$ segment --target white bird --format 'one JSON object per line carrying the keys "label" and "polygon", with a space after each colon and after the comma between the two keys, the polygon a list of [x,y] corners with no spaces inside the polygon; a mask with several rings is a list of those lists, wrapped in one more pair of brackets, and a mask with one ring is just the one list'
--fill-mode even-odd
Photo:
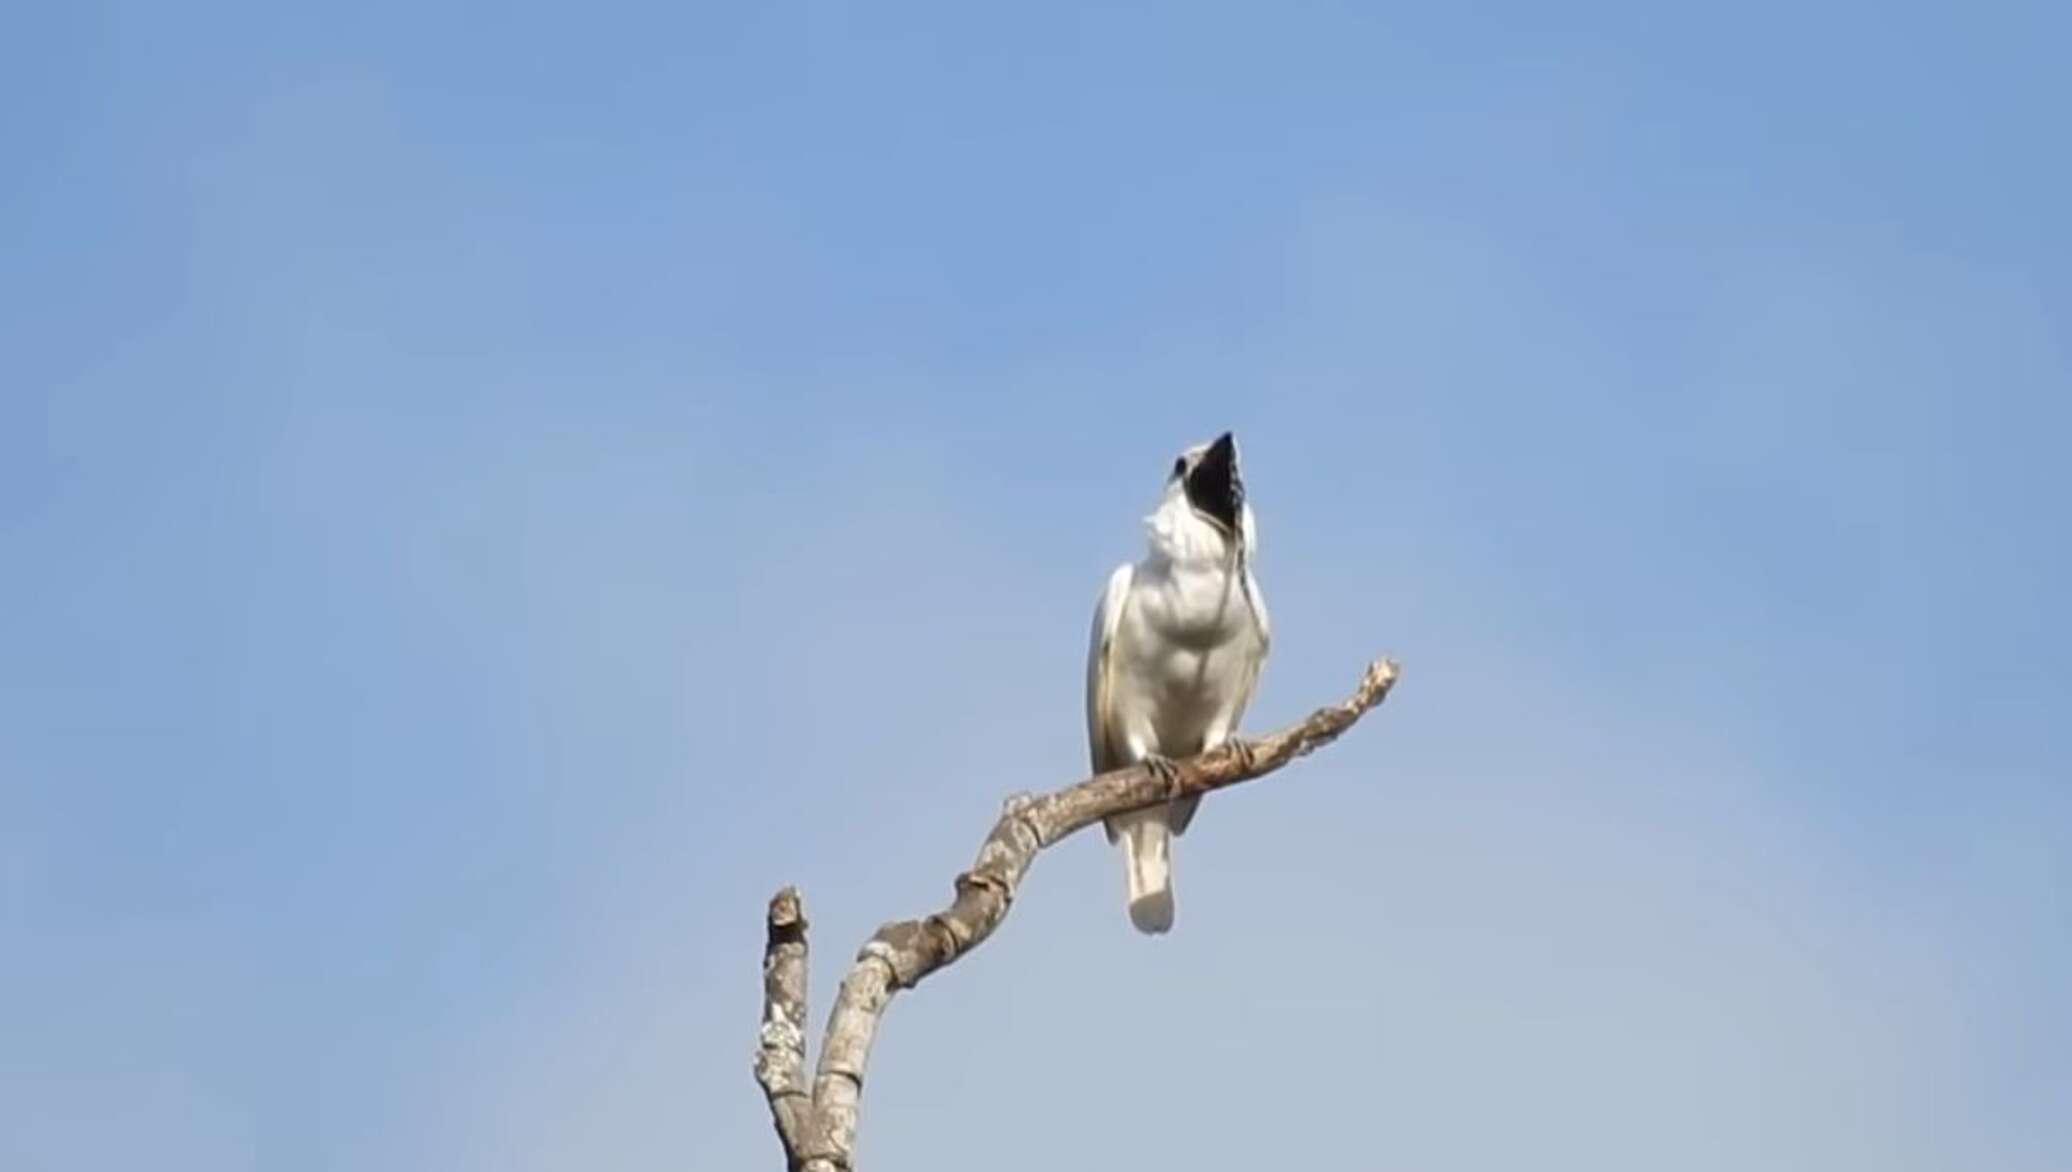
{"label": "white bird", "polygon": [[[1157,509],[1147,518],[1148,550],[1140,561],[1118,567],[1110,577],[1094,618],[1087,676],[1087,719],[1093,769],[1102,772],[1145,762],[1165,772],[1172,761],[1214,748],[1229,739],[1253,694],[1271,639],[1267,613],[1251,568],[1257,528],[1244,492],[1234,437],[1227,432],[1212,442],[1189,448],[1174,461]],[[1171,837],[1185,831],[1200,800],[1196,796],[1106,819],[1108,838],[1123,845],[1129,916],[1140,932],[1163,933],[1172,926]]]}

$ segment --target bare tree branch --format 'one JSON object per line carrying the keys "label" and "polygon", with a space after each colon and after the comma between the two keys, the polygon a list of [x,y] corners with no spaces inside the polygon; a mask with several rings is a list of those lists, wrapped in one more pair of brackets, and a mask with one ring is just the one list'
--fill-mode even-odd
{"label": "bare tree branch", "polygon": [[796,889],[785,887],[770,902],[765,960],[765,1001],[756,1068],[791,1168],[809,1172],[847,1172],[851,1170],[863,1077],[878,1024],[893,995],[966,954],[990,936],[1004,918],[1036,853],[1102,818],[1259,778],[1333,741],[1386,697],[1398,677],[1397,664],[1382,659],[1370,665],[1352,696],[1277,732],[1254,739],[1234,739],[1217,749],[1177,763],[1169,775],[1141,766],[1111,771],[1039,797],[1020,794],[1009,797],[970,869],[957,877],[952,905],[927,917],[886,923],[866,942],[843,980],[825,1030],[810,1097],[803,1090],[804,1044],[805,919]]}
{"label": "bare tree branch", "polygon": [[767,910],[764,967],[764,1005],[755,1065],[756,1077],[764,1090],[779,1137],[787,1154],[788,1166],[795,1167],[815,1113],[804,1079],[805,1051],[807,924],[798,890],[787,885],[772,897]]}

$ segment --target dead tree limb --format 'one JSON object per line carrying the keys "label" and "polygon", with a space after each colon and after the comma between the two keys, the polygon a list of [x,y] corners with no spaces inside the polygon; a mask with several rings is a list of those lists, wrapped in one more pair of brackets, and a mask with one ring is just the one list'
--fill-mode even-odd
{"label": "dead tree limb", "polygon": [[850,1172],[861,1092],[870,1046],[890,998],[975,948],[1000,925],[1036,853],[1105,817],[1259,778],[1331,742],[1387,696],[1399,673],[1395,663],[1382,659],[1369,666],[1352,696],[1286,728],[1254,739],[1234,739],[1217,749],[1179,762],[1169,778],[1142,766],[1114,770],[1041,796],[1010,795],[970,869],[957,877],[952,905],[927,917],[886,923],[865,943],[844,979],[821,1040],[819,1062],[809,1091],[805,1081],[806,921],[798,891],[786,886],[769,901],[764,965],[764,1007],[755,1067],[790,1169],[800,1172]]}
{"label": "dead tree limb", "polygon": [[788,886],[780,890],[769,902],[764,967],[764,1008],[755,1066],[756,1076],[765,1091],[781,1141],[788,1153],[802,1150],[814,1111],[804,1072],[806,1053],[806,922],[798,890]]}

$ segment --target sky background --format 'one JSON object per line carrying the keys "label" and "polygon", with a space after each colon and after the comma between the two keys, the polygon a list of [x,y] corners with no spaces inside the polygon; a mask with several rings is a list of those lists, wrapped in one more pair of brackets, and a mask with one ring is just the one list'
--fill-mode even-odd
{"label": "sky background", "polygon": [[322,16],[270,5],[38,5],[15,13],[0,62],[0,1165],[12,1170],[713,1169],[781,1166],[751,1071],[764,899],[794,881],[813,918],[815,1028],[843,964],[878,921],[937,907],[1007,792],[1070,783],[1085,769],[1081,676],[1089,614],[1180,447],[1234,427],[1243,445],[1277,641],[1249,722],[1268,727],[1342,695],[1376,653],[1405,663],[1398,693],[1336,748],[1207,805],[1177,852],[1178,930],[1146,941],[1126,925],[1119,862],[1095,833],[1046,853],[997,937],[891,1009],[864,1104],[864,1168],[1195,1168],[2036,1170],[2072,1167],[2072,632],[2061,613],[2072,584],[2072,183],[2063,5],[1132,6],[508,5],[468,13],[374,1]]}

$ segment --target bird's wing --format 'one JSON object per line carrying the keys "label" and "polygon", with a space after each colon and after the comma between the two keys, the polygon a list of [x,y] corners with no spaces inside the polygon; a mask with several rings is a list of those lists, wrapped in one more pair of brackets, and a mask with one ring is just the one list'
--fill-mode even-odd
{"label": "bird's wing", "polygon": [[1110,718],[1114,643],[1133,578],[1133,566],[1124,563],[1111,574],[1094,616],[1088,657],[1086,699],[1090,757],[1093,770],[1098,773],[1121,767],[1129,763],[1121,731]]}
{"label": "bird's wing", "polygon": [[1271,627],[1266,605],[1248,564],[1243,569],[1242,584],[1256,625],[1257,643],[1245,666],[1245,675],[1229,725],[1233,734],[1256,689],[1258,678],[1271,646]]}
{"label": "bird's wing", "polygon": [[[1110,712],[1113,695],[1114,644],[1133,577],[1133,567],[1125,563],[1112,573],[1094,616],[1088,658],[1086,699],[1090,760],[1096,774],[1129,764],[1122,732]],[[1116,828],[1106,824],[1107,837],[1112,843],[1116,838]]]}

